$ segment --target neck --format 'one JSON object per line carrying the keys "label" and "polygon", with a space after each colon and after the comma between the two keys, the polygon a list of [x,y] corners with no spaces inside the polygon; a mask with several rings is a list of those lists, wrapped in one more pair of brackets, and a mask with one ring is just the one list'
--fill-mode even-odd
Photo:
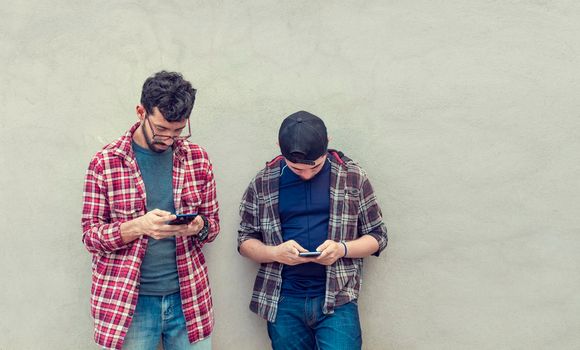
{"label": "neck", "polygon": [[145,139],[145,136],[143,132],[143,123],[141,123],[140,127],[137,128],[133,134],[132,138],[135,143],[142,147],[146,149],[150,149]]}

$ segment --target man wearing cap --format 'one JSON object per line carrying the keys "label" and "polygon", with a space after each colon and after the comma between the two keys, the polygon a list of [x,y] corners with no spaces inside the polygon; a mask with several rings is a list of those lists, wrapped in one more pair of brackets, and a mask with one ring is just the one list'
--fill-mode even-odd
{"label": "man wearing cap", "polygon": [[[254,286],[250,309],[268,321],[268,332],[273,349],[361,349],[362,342],[357,303],[361,280],[363,258],[372,255],[378,256],[387,244],[387,233],[373,189],[363,169],[340,152],[327,149],[328,137],[324,122],[316,116],[303,110],[287,117],[280,126],[278,141],[282,154],[266,164],[250,183],[243,196],[240,207],[241,224],[238,233],[238,249],[242,255],[261,264]],[[320,252],[318,256],[310,257],[300,256],[305,252]]]}

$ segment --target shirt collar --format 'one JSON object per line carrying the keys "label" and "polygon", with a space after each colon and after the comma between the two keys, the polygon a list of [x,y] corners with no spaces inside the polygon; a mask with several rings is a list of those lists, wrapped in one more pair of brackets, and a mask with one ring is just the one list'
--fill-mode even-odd
{"label": "shirt collar", "polygon": [[[129,162],[134,162],[135,156],[132,145],[134,132],[141,126],[141,122],[137,122],[119,139],[116,145],[115,149],[115,153],[121,157]],[[176,157],[182,161],[185,157],[186,153],[184,143],[188,141],[180,140],[175,140],[173,147],[173,152]]]}

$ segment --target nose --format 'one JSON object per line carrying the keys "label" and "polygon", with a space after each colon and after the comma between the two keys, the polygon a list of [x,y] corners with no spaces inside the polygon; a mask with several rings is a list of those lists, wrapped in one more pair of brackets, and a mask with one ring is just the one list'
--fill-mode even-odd
{"label": "nose", "polygon": [[171,137],[170,139],[168,139],[160,141],[158,142],[166,146],[168,146],[168,147],[173,145],[174,141]]}

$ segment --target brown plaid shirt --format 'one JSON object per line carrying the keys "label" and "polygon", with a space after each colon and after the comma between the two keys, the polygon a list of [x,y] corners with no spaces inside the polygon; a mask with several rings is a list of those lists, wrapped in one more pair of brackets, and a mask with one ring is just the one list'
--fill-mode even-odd
{"label": "brown plaid shirt", "polygon": [[[372,187],[363,169],[343,154],[335,151],[330,151],[328,158],[331,163],[330,208],[328,239],[335,241],[349,241],[354,240],[366,234],[373,236],[379,243],[379,249],[374,255],[378,256],[387,245],[387,231]],[[238,248],[245,241],[252,238],[257,239],[270,246],[274,246],[283,243],[281,224],[278,211],[280,166],[281,155],[267,164],[250,183],[243,196],[240,206],[241,223],[238,232]],[[363,264],[363,258],[342,258],[326,268],[326,291],[323,312],[327,314],[333,313],[335,307],[345,304],[358,298],[361,282],[361,275]],[[254,286],[250,307],[252,311],[271,322],[275,322],[282,283],[282,263],[261,263]]]}

